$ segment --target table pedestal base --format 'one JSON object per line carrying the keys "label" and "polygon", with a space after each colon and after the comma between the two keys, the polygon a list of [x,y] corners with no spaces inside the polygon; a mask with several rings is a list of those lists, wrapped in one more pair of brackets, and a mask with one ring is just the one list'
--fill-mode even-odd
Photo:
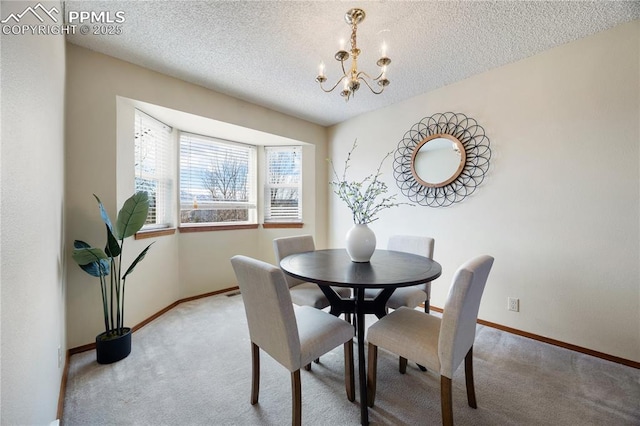
{"label": "table pedestal base", "polygon": [[386,305],[395,288],[387,288],[380,291],[374,299],[364,299],[365,288],[354,288],[355,297],[351,299],[342,299],[330,286],[319,286],[330,302],[330,314],[337,316],[344,313],[354,314],[356,322],[356,334],[358,341],[358,359],[360,398],[361,412],[361,425],[368,425],[367,379],[364,342],[365,338],[364,314],[375,314],[379,319],[386,315]]}

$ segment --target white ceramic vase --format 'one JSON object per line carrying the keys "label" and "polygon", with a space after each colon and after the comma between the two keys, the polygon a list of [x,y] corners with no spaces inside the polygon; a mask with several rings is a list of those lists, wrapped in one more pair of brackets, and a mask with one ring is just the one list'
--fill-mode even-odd
{"label": "white ceramic vase", "polygon": [[353,262],[369,262],[376,248],[376,240],[375,233],[369,228],[367,224],[356,224],[346,233],[346,250]]}

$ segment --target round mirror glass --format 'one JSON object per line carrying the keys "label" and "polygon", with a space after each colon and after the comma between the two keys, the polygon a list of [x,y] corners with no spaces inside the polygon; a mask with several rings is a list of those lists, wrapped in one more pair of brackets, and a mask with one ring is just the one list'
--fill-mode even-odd
{"label": "round mirror glass", "polygon": [[440,187],[448,184],[457,178],[465,164],[466,157],[463,145],[458,139],[449,135],[440,134],[426,139],[416,146],[412,156],[412,172],[417,181],[426,186],[435,187]]}

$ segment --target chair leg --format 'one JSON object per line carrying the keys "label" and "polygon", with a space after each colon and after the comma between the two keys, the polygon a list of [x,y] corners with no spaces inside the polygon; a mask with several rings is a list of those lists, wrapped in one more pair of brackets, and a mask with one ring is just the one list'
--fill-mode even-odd
{"label": "chair leg", "polygon": [[378,347],[370,343],[368,345],[368,353],[367,392],[367,396],[368,406],[373,408],[374,404],[376,391],[377,369],[377,361]]}
{"label": "chair leg", "polygon": [[251,404],[254,405],[258,402],[259,391],[260,377],[260,369],[259,348],[256,344],[252,342],[252,374],[251,397]]}
{"label": "chair leg", "polygon": [[311,363],[310,363],[306,365],[305,364],[304,369],[307,371],[311,371]]}
{"label": "chair leg", "polygon": [[473,357],[472,353],[473,349],[473,345],[469,350],[465,357],[465,377],[466,381],[467,397],[469,406],[475,409],[477,406],[475,392],[473,374]]}
{"label": "chair leg", "polygon": [[[425,313],[429,313],[430,311],[430,300],[427,298],[424,303],[424,311]],[[424,372],[428,370],[423,366],[419,364],[418,365],[419,369]]]}
{"label": "chair leg", "polygon": [[443,426],[453,426],[453,419],[452,396],[452,380],[444,376],[441,376],[441,400],[442,422]]}
{"label": "chair leg", "polygon": [[345,374],[345,384],[347,396],[349,401],[352,402],[355,400],[355,385],[354,368],[353,345],[353,341],[352,339],[345,343],[344,344],[344,352]]}
{"label": "chair leg", "polygon": [[407,359],[403,357],[399,357],[399,371],[401,374],[405,374],[406,373],[407,363]]}
{"label": "chair leg", "polygon": [[297,370],[291,373],[292,395],[292,426],[301,426],[301,391],[300,370]]}
{"label": "chair leg", "polygon": [[320,362],[320,358],[317,358],[313,361],[317,364],[321,363]]}

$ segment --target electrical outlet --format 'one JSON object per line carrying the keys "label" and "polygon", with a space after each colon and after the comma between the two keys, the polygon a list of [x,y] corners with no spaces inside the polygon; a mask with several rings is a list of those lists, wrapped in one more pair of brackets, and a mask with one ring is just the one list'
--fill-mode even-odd
{"label": "electrical outlet", "polygon": [[519,299],[517,298],[508,297],[508,304],[507,309],[510,311],[519,312]]}

